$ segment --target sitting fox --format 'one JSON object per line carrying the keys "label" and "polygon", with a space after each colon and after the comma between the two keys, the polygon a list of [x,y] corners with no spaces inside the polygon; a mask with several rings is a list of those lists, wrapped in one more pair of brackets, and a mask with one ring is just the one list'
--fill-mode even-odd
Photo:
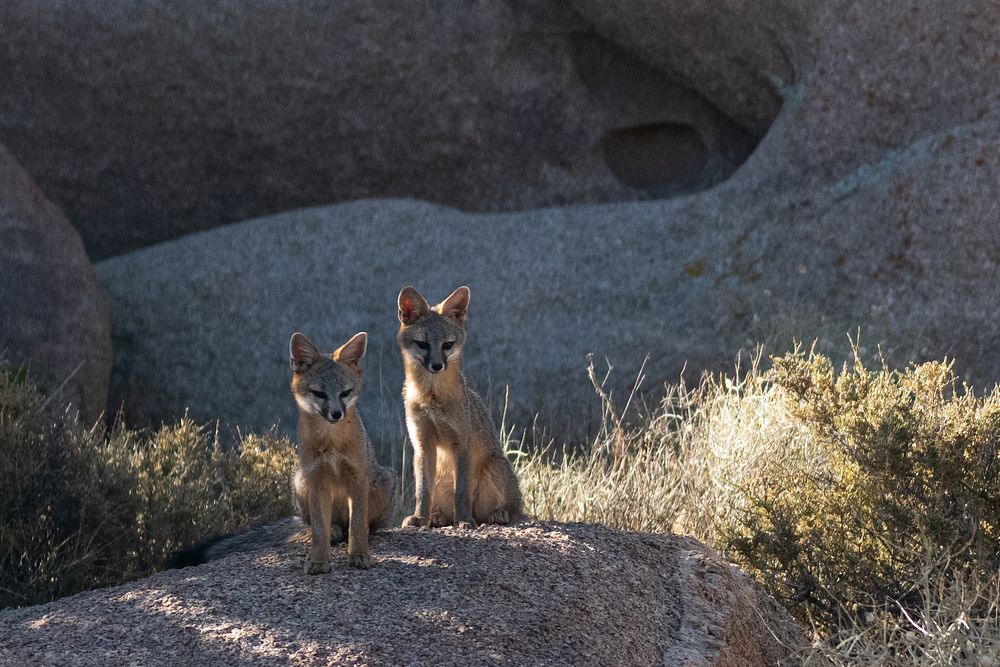
{"label": "sitting fox", "polygon": [[356,407],[362,384],[361,360],[366,351],[367,334],[361,331],[329,356],[324,355],[301,333],[293,334],[290,341],[291,389],[299,409],[298,427],[300,466],[294,478],[294,497],[304,523],[312,529],[311,546],[305,569],[308,574],[321,574],[330,571],[329,556],[331,543],[339,543],[347,536],[349,565],[367,570],[371,565],[368,544],[369,527],[375,529],[384,525],[394,512],[395,484],[392,474],[376,463],[373,447]]}
{"label": "sitting fox", "polygon": [[502,450],[497,433],[478,395],[468,386],[460,368],[466,336],[465,324],[470,295],[468,287],[459,287],[445,300],[432,308],[417,290],[407,286],[398,295],[398,316],[401,324],[397,337],[403,360],[405,379],[403,390],[407,427],[414,451],[415,513],[404,519],[403,526],[438,527],[453,524],[462,528],[474,528],[479,523],[508,524],[522,513],[522,497],[513,468]]}

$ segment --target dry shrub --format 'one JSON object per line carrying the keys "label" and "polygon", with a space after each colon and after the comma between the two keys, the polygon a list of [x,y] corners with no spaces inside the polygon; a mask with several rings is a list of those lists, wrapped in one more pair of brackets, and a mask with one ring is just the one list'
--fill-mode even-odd
{"label": "dry shrub", "polygon": [[243,437],[234,448],[223,448],[216,434],[186,418],[152,432],[130,430],[117,423],[110,430],[88,429],[64,413],[54,412],[22,372],[0,372],[0,607],[32,604],[145,575],[161,567],[172,551],[210,537],[291,513],[288,482],[297,458],[292,443],[272,435]]}
{"label": "dry shrub", "polygon": [[844,665],[862,667],[890,665],[934,667],[952,665],[967,665],[988,667],[1000,664],[1000,625],[997,620],[1000,609],[1000,576],[996,575],[986,579],[975,577],[969,580],[945,567],[926,570],[912,586],[920,602],[915,609],[909,609],[894,602],[868,609],[849,624],[834,630],[830,635],[818,635],[813,644],[802,652],[802,663],[809,666]]}
{"label": "dry shrub", "polygon": [[726,531],[728,552],[760,574],[775,593],[803,615],[825,627],[854,623],[859,611],[891,603],[903,609],[919,609],[923,603],[916,582],[940,569],[960,576],[990,578],[1000,565],[1000,471],[996,450],[1000,437],[1000,393],[979,396],[958,381],[949,363],[930,362],[901,370],[866,367],[857,355],[837,373],[828,358],[799,351],[775,360],[771,378],[783,395],[782,408],[808,430],[810,440],[827,454],[824,465],[775,477],[776,484],[750,490],[751,512]]}
{"label": "dry shrub", "polygon": [[[996,588],[1000,563],[1000,482],[997,447],[1000,436],[1000,392],[978,394],[959,382],[949,363],[927,363],[900,370],[865,366],[859,354],[838,370],[826,356],[797,349],[763,370],[756,360],[731,376],[705,376],[696,387],[670,386],[664,401],[630,428],[598,381],[594,383],[605,404],[605,428],[588,447],[545,451],[516,457],[529,511],[545,519],[596,521],[630,529],[686,532],[710,544],[754,575],[797,616],[833,643],[819,643],[811,659],[837,654],[857,632],[906,665],[915,651],[928,656],[953,650],[937,643],[948,633],[935,628],[922,635],[909,620],[923,619],[928,627],[951,628],[959,617],[971,627],[963,655],[995,653],[996,595],[982,593]],[[933,650],[900,644],[911,630],[936,646]],[[876,658],[867,646],[856,664],[893,664],[887,656]],[[991,637],[989,646],[979,647],[977,637]]]}

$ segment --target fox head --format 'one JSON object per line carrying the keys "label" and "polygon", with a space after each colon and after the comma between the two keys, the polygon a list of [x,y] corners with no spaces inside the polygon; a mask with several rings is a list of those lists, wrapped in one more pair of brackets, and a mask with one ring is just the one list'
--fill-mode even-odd
{"label": "fox head", "polygon": [[461,286],[442,302],[432,307],[415,288],[408,286],[402,289],[398,297],[398,316],[401,324],[397,338],[403,356],[413,359],[429,373],[438,373],[447,369],[448,365],[460,363],[466,336],[465,325],[470,296],[469,287]]}
{"label": "fox head", "polygon": [[367,346],[367,333],[359,332],[346,343],[329,355],[322,355],[316,346],[303,334],[296,332],[291,337],[289,345],[290,361],[292,373],[291,390],[302,413],[319,415],[331,423],[336,423],[343,419],[355,405],[362,387],[363,374],[360,363]]}

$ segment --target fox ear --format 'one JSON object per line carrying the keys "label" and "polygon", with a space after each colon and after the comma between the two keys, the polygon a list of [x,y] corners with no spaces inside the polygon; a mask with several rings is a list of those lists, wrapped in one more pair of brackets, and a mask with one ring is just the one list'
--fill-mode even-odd
{"label": "fox ear", "polygon": [[437,306],[437,311],[444,316],[451,316],[459,323],[464,323],[466,317],[471,295],[469,288],[465,286],[461,286]]}
{"label": "fox ear", "polygon": [[321,354],[314,344],[302,333],[296,332],[291,336],[289,346],[290,362],[291,370],[299,374],[307,369],[320,358]]}
{"label": "fox ear", "polygon": [[350,365],[359,366],[360,362],[366,351],[368,334],[365,332],[359,332],[353,336],[350,340],[335,351],[332,356],[334,360]]}
{"label": "fox ear", "polygon": [[426,313],[430,309],[429,305],[422,295],[414,288],[410,286],[406,286],[400,292],[398,298],[398,316],[401,323],[405,325],[409,325],[415,322]]}

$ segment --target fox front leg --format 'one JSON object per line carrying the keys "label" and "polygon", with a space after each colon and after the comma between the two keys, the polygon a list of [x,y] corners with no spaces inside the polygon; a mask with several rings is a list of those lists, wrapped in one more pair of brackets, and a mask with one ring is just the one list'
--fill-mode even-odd
{"label": "fox front leg", "polygon": [[433,487],[436,473],[436,449],[433,444],[421,441],[412,437],[414,445],[414,456],[413,460],[415,495],[415,513],[405,518],[402,524],[403,527],[417,527],[422,528],[430,525],[430,518]]}
{"label": "fox front leg", "polygon": [[455,493],[454,497],[455,503],[455,526],[462,529],[469,529],[478,527],[472,513],[470,455],[468,448],[456,443],[454,447],[455,461]]}
{"label": "fox front leg", "polygon": [[370,490],[368,481],[366,476],[358,479],[350,488],[348,501],[349,507],[348,562],[350,566],[362,569],[371,569],[371,563],[369,551],[369,537],[368,506]]}
{"label": "fox front leg", "polygon": [[305,567],[306,573],[311,575],[322,574],[330,571],[329,557],[330,553],[330,529],[332,516],[332,499],[328,490],[322,485],[312,485],[308,492],[308,501],[312,538],[309,557]]}

